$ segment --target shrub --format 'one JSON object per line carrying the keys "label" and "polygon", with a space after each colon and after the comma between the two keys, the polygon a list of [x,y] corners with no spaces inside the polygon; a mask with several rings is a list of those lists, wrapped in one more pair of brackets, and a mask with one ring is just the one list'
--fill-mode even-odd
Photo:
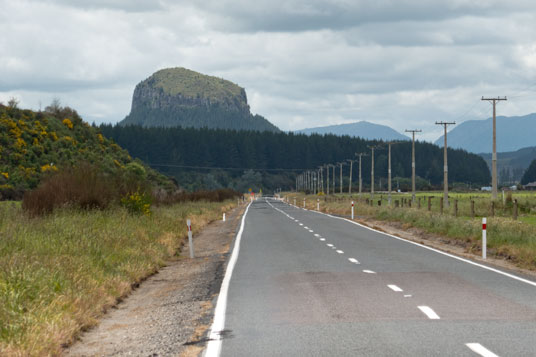
{"label": "shrub", "polygon": [[130,213],[134,214],[138,214],[151,215],[150,206],[151,208],[151,199],[149,195],[145,193],[135,192],[126,196],[121,199],[121,205],[127,209]]}

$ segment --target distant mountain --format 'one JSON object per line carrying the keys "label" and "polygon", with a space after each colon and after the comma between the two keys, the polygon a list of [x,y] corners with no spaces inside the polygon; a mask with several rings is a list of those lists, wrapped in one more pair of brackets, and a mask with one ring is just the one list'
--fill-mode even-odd
{"label": "distant mountain", "polygon": [[402,134],[387,126],[372,123],[364,121],[352,123],[303,129],[295,131],[295,133],[301,133],[309,135],[314,133],[319,134],[332,134],[340,136],[347,135],[353,137],[358,137],[369,140],[409,140],[410,138]]}
{"label": "distant mountain", "polygon": [[[503,116],[497,117],[497,152],[510,152],[532,146],[536,143],[536,112],[525,116],[505,117]],[[454,148],[461,148],[474,153],[492,153],[492,118],[484,120],[472,120],[466,121],[455,127],[447,134],[448,146]],[[442,147],[443,145],[443,135],[434,143]]]}
{"label": "distant mountain", "polygon": [[137,85],[134,91],[131,111],[119,125],[140,125],[146,127],[175,127],[212,128],[242,130],[270,131],[277,132],[281,130],[260,115],[252,115],[248,104],[245,90],[232,82],[220,78],[209,76],[183,68],[169,68],[158,71]]}
{"label": "distant mountain", "polygon": [[[521,182],[520,181],[525,171],[536,157],[536,146],[524,148],[513,152],[501,152],[497,153],[497,162],[499,183],[505,184]],[[481,153],[480,155],[486,162],[491,169],[491,153]]]}

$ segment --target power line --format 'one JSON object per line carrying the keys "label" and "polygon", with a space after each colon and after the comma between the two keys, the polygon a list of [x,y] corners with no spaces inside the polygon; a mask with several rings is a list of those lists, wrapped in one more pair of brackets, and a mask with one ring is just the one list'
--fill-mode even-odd
{"label": "power line", "polygon": [[160,164],[148,163],[149,166],[174,167],[172,168],[200,169],[205,170],[237,170],[242,171],[246,170],[261,171],[299,171],[308,170],[305,168],[293,168],[289,169],[281,168],[249,168],[227,167],[220,167],[198,166],[185,165],[165,164]]}

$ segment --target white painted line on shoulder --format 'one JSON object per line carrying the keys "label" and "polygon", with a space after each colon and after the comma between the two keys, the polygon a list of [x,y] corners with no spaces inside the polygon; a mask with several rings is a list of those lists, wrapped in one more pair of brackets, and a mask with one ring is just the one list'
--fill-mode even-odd
{"label": "white painted line on shoulder", "polygon": [[404,295],[404,297],[412,297],[412,295]]}
{"label": "white painted line on shoulder", "polygon": [[474,352],[484,357],[498,357],[496,354],[490,351],[479,343],[467,343],[466,346]]}
{"label": "white painted line on shoulder", "polygon": [[335,251],[339,254],[344,254],[344,251],[340,250]]}
{"label": "white painted line on shoulder", "polygon": [[430,307],[426,306],[418,306],[419,309],[430,319],[440,319],[440,318]]}
{"label": "white painted line on shoulder", "polygon": [[397,286],[392,284],[388,285],[387,285],[390,289],[396,292],[402,292],[403,290]]}
{"label": "white painted line on shoulder", "polygon": [[536,282],[508,273],[502,271],[464,258],[459,257],[455,255],[448,253],[442,251],[416,242],[399,237],[383,232],[377,230],[363,225],[357,222],[341,217],[335,216],[321,212],[306,210],[310,212],[323,215],[336,219],[342,220],[347,222],[388,237],[409,243],[423,248],[449,257],[484,269],[491,271],[496,273],[519,281],[536,287]]}
{"label": "white painted line on shoulder", "polygon": [[371,270],[363,270],[364,273],[372,274],[376,274],[377,273]]}
{"label": "white painted line on shoulder", "polygon": [[327,243],[329,244],[325,244],[329,247],[333,247],[333,244]]}
{"label": "white painted line on shoulder", "polygon": [[225,325],[225,318],[228,292],[229,286],[233,271],[237,261],[240,248],[240,244],[245,224],[245,220],[249,209],[252,203],[250,203],[247,207],[243,215],[240,228],[235,240],[235,244],[224,276],[218,297],[214,314],[214,319],[209,336],[209,340],[205,354],[206,357],[216,357],[220,355],[222,342],[222,338],[221,333],[224,329]]}
{"label": "white painted line on shoulder", "polygon": [[323,238],[319,238],[320,241],[324,241],[327,239]]}
{"label": "white painted line on shoulder", "polygon": [[315,233],[314,236],[316,237],[320,237],[320,235]]}
{"label": "white painted line on shoulder", "polygon": [[358,260],[354,258],[348,258],[349,261],[355,264],[360,264]]}

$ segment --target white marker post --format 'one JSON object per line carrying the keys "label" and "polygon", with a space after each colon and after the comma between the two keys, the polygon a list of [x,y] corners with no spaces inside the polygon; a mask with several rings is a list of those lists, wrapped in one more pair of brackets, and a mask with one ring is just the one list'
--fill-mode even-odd
{"label": "white marker post", "polygon": [[303,208],[307,207],[306,206],[306,200],[304,197],[303,202]]}
{"label": "white marker post", "polygon": [[194,258],[194,251],[192,235],[191,221],[189,218],[187,221],[188,237],[190,254],[190,258]]}
{"label": "white marker post", "polygon": [[226,213],[223,213],[223,222],[227,221],[226,220]]}
{"label": "white marker post", "polygon": [[485,259],[487,258],[487,251],[486,253],[487,246],[487,242],[486,223],[486,219],[485,216],[482,220],[482,258]]}
{"label": "white marker post", "polygon": [[296,198],[294,198],[294,206],[296,206]]}
{"label": "white marker post", "polygon": [[319,211],[319,199],[317,199],[317,211]]}
{"label": "white marker post", "polygon": [[352,201],[351,204],[351,218],[353,221],[354,217],[354,201]]}

